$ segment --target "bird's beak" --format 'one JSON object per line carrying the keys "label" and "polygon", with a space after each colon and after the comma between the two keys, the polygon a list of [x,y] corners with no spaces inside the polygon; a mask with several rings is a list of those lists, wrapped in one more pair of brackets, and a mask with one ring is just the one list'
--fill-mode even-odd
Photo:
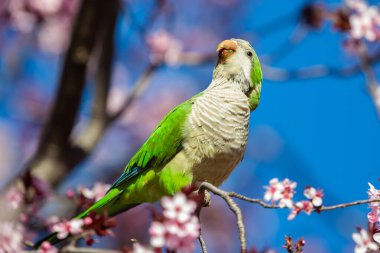
{"label": "bird's beak", "polygon": [[218,45],[217,50],[220,60],[223,62],[227,61],[233,54],[237,49],[237,42],[236,42],[232,40],[224,40]]}

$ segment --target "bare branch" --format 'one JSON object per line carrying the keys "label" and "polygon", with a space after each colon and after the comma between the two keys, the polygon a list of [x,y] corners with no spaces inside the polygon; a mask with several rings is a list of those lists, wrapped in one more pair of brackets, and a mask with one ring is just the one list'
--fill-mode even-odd
{"label": "bare branch", "polygon": [[146,68],[145,70],[138,80],[137,80],[135,86],[134,84],[134,89],[130,95],[126,99],[123,104],[119,109],[119,110],[109,117],[109,119],[108,123],[110,123],[114,121],[122,115],[128,108],[137,97],[146,89],[148,85],[152,75],[161,65],[162,64],[156,64],[150,63]]}
{"label": "bare branch", "polygon": [[379,119],[380,117],[380,100],[379,96],[380,92],[380,88],[379,84],[376,79],[376,76],[371,65],[372,63],[370,56],[368,55],[368,51],[366,46],[364,43],[360,43],[359,48],[359,52],[360,66],[366,78],[366,83],[368,90],[370,96],[377,112],[378,116]]}
{"label": "bare branch", "polygon": [[[148,86],[150,82],[152,76],[158,69],[164,65],[163,61],[158,63],[150,63],[136,82],[134,88],[132,92],[125,100],[122,106],[114,114],[110,115],[107,123],[109,124],[113,122],[119,118],[142,93]],[[182,53],[179,57],[179,65],[196,65],[205,64],[210,62],[214,60],[216,54],[204,54],[186,53]]]}
{"label": "bare branch", "polygon": [[246,253],[247,251],[246,239],[245,228],[241,211],[237,204],[234,201],[228,194],[228,193],[222,190],[207,182],[204,182],[200,185],[199,190],[200,194],[206,190],[209,191],[218,196],[224,199],[231,211],[235,214],[236,218],[236,220],[239,232],[239,236],[241,251],[241,253]]}
{"label": "bare branch", "polygon": [[[298,80],[321,78],[328,76],[346,78],[358,74],[362,71],[362,67],[360,64],[344,68],[337,68],[324,65],[316,65],[308,67],[290,70],[274,67],[262,64],[264,74],[264,78],[268,80],[275,81]],[[380,50],[374,54],[370,56],[366,59],[367,64],[371,65],[379,62],[380,58]]]}
{"label": "bare branch", "polygon": [[57,184],[62,176],[66,174],[67,167],[65,165],[65,161],[67,160],[66,153],[70,146],[69,139],[76,120],[77,114],[79,108],[86,77],[87,65],[95,43],[96,33],[99,23],[98,17],[102,10],[102,1],[85,0],[82,3],[75,22],[72,33],[72,37],[65,59],[56,97],[51,111],[41,135],[38,148],[36,153],[29,164],[29,170],[36,176],[53,185]]}
{"label": "bare branch", "polygon": [[[209,191],[218,196],[222,198],[226,203],[230,209],[235,215],[237,224],[239,231],[239,238],[240,242],[241,252],[247,252],[246,243],[245,228],[242,215],[241,210],[233,199],[236,198],[250,203],[254,203],[268,209],[290,209],[286,207],[281,207],[278,205],[272,205],[267,203],[260,199],[252,198],[233,192],[228,192],[224,191],[213,185],[207,182],[203,182],[199,187],[199,193],[203,194]],[[319,213],[325,211],[329,211],[342,208],[347,208],[347,207],[378,202],[380,202],[380,199],[374,199],[368,200],[360,200],[347,203],[340,204],[329,206],[323,206],[319,208],[316,208],[312,211]],[[203,250],[203,245],[205,248],[205,243],[200,236],[199,241]]]}
{"label": "bare branch", "polygon": [[[118,250],[104,249],[88,247],[83,247],[67,246],[60,250],[59,249],[59,253],[121,253],[123,252]],[[37,253],[40,251],[33,250],[31,251],[25,251],[21,253]]]}
{"label": "bare branch", "polygon": [[340,204],[329,206],[325,206],[321,207],[320,211],[328,211],[342,208],[346,208],[347,207],[359,205],[372,203],[376,202],[380,202],[380,200],[376,200],[372,199],[373,200],[366,199],[368,200],[360,200],[347,203]]}
{"label": "bare branch", "polygon": [[122,253],[122,251],[117,250],[105,249],[101,249],[86,247],[77,247],[69,246],[64,248],[59,252],[62,253]]}
{"label": "bare branch", "polygon": [[107,103],[110,87],[110,83],[114,50],[114,37],[115,25],[120,4],[119,0],[111,1],[107,6],[108,11],[103,15],[101,29],[99,35],[98,45],[100,51],[100,55],[96,72],[95,95],[92,106],[92,112],[90,121],[86,127],[81,132],[78,137],[74,142],[70,158],[71,162],[70,166],[73,167],[87,157],[95,147],[103,135],[108,121],[107,107]]}
{"label": "bare branch", "polygon": [[[380,202],[380,200],[372,199],[368,199],[364,200],[360,200],[346,203],[329,206],[322,206],[321,208],[313,210],[316,212],[328,211],[353,206],[372,203],[376,202]],[[238,194],[234,192],[224,192],[229,196],[235,198],[237,198],[250,203],[254,203],[258,204],[263,207],[269,209],[289,209],[286,207],[281,207],[277,205],[272,205],[267,203],[260,199],[250,198],[240,194]]]}
{"label": "bare branch", "polygon": [[203,237],[202,236],[201,234],[198,239],[200,243],[201,247],[203,253],[207,253],[206,243],[205,242]]}

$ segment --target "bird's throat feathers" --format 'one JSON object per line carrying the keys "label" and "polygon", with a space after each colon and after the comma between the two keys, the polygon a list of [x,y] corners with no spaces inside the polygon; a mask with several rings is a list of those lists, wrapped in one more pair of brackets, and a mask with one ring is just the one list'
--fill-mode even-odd
{"label": "bird's throat feathers", "polygon": [[262,80],[262,72],[261,68],[260,63],[255,52],[251,59],[244,54],[237,54],[240,52],[237,51],[227,58],[220,56],[213,73],[213,81],[210,85],[210,89],[215,86],[224,85],[231,86],[231,88],[235,88],[239,89],[249,98],[250,106],[251,111],[257,108],[260,100],[260,96]]}

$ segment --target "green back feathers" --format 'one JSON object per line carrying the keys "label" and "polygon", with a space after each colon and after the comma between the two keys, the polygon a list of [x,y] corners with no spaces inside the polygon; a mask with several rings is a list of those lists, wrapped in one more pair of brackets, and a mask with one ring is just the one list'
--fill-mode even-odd
{"label": "green back feathers", "polygon": [[130,181],[133,178],[149,168],[153,168],[158,169],[163,167],[168,162],[182,149],[183,134],[183,128],[188,115],[191,111],[192,107],[192,99],[191,99],[179,105],[170,112],[167,115],[156,128],[148,139],[128,163],[122,175],[114,184],[111,189]]}
{"label": "green back feathers", "polygon": [[250,76],[253,87],[253,89],[250,95],[250,107],[251,111],[257,108],[258,104],[259,104],[261,88],[263,76],[261,67],[257,54],[254,52],[253,54],[251,71]]}
{"label": "green back feathers", "polygon": [[189,100],[175,107],[160,123],[153,132],[149,138],[132,158],[125,168],[125,172],[129,171],[131,168],[138,167],[144,168],[149,165],[155,168],[160,167],[170,161],[176,153],[180,150],[183,139],[182,134],[185,121],[192,108],[192,104]]}

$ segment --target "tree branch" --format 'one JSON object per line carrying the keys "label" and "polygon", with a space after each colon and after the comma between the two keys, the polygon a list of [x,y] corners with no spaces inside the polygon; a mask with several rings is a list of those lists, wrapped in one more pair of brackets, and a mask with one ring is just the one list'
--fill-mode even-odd
{"label": "tree branch", "polygon": [[[363,70],[361,64],[355,65],[349,67],[343,68],[339,68],[331,67],[323,65],[317,65],[296,69],[291,70],[274,67],[262,64],[264,75],[264,79],[274,81],[299,80],[322,78],[328,76],[345,78],[350,77],[359,73]],[[371,65],[379,62],[380,58],[380,50],[372,55],[366,60],[367,64]]]}
{"label": "tree branch", "polygon": [[[104,249],[88,247],[82,247],[68,246],[66,247],[65,247],[60,250],[59,249],[59,253],[121,253],[123,252],[118,250]],[[37,253],[40,251],[33,250],[31,251],[25,251],[21,253]]]}
{"label": "tree branch", "polygon": [[[289,209],[286,207],[281,207],[277,205],[272,205],[267,203],[260,199],[250,198],[240,194],[233,192],[225,192],[228,196],[242,200],[250,203],[254,203],[258,204],[263,207],[269,209]],[[379,202],[380,202],[380,200],[372,199],[368,199],[364,200],[360,200],[346,203],[328,206],[323,206],[319,209],[315,209],[314,212],[318,212],[327,211],[353,206],[372,203]]]}
{"label": "tree branch", "polygon": [[358,52],[359,50],[360,67],[365,75],[367,88],[370,96],[377,112],[377,115],[379,119],[380,117],[380,88],[379,84],[376,79],[376,76],[372,67],[372,63],[371,58],[368,54],[368,51],[366,46],[364,43],[360,43]]}
{"label": "tree branch", "polygon": [[201,246],[202,252],[203,253],[207,253],[206,243],[205,243],[204,239],[201,234],[200,234],[198,239]]}
{"label": "tree branch", "polygon": [[236,218],[236,220],[239,232],[239,237],[240,243],[241,253],[246,253],[247,251],[246,239],[245,228],[241,211],[237,204],[234,201],[228,194],[228,193],[222,190],[207,182],[203,182],[200,186],[198,191],[202,194],[205,190],[212,192],[214,194],[219,196],[224,199],[231,211],[235,214]]}
{"label": "tree branch", "polygon": [[146,89],[153,74],[161,65],[162,64],[156,64],[150,63],[136,82],[136,83],[132,92],[126,99],[121,107],[113,114],[109,116],[108,123],[109,124],[111,123],[121,116],[127,109],[138,96]]}
{"label": "tree branch", "polygon": [[99,17],[105,9],[103,1],[99,0],[84,0],[81,4],[76,20],[73,27],[72,37],[65,59],[56,98],[49,116],[42,132],[37,151],[28,165],[28,169],[36,176],[54,186],[58,184],[71,168],[66,165],[68,158],[67,150],[70,150],[70,136],[75,123],[81,100],[84,87],[88,63],[91,54],[92,54],[96,39],[96,35],[99,29],[100,21]]}
{"label": "tree branch", "polygon": [[95,89],[95,94],[92,106],[92,111],[90,120],[86,127],[82,130],[77,139],[73,141],[73,146],[71,149],[71,162],[70,167],[73,167],[86,158],[96,146],[106,129],[108,119],[107,108],[107,104],[110,87],[110,83],[112,72],[112,66],[114,51],[114,34],[116,21],[120,4],[120,0],[113,0],[108,3],[106,7],[109,10],[103,15],[102,20],[101,31],[100,29],[98,44],[100,52],[96,74]]}
{"label": "tree branch", "polygon": [[118,250],[104,249],[100,249],[88,247],[81,247],[69,246],[64,248],[59,252],[62,253],[121,253],[123,252]]}
{"label": "tree branch", "polygon": [[[286,207],[281,207],[278,205],[272,205],[267,203],[260,199],[252,198],[233,192],[228,192],[224,191],[213,185],[207,182],[203,182],[199,188],[199,193],[203,194],[208,191],[222,198],[226,203],[230,209],[235,215],[237,224],[239,231],[239,236],[241,252],[247,252],[245,231],[245,227],[243,221],[241,210],[233,199],[234,198],[242,200],[250,203],[254,203],[259,205],[265,208],[272,209],[290,209]],[[360,200],[347,203],[340,204],[328,206],[323,206],[319,208],[316,208],[312,211],[319,213],[325,211],[329,211],[337,209],[345,208],[358,205],[380,202],[380,199],[368,199],[366,200]],[[199,241],[202,247],[206,244],[200,236]]]}

